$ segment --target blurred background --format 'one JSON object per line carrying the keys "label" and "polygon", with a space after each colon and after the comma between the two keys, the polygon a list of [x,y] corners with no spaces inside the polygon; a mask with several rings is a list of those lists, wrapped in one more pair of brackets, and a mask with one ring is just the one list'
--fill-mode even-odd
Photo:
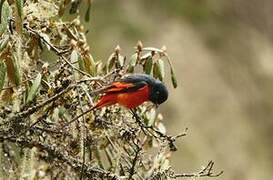
{"label": "blurred background", "polygon": [[198,170],[202,165],[206,165],[209,160],[216,161],[215,170],[224,170],[224,174],[216,179],[232,180],[245,180],[272,179],[273,175],[273,70],[273,22],[272,18],[273,6],[273,0],[221,0],[140,0],[136,1],[120,0],[113,1],[105,0],[93,0],[90,23],[85,23],[85,28],[90,31],[87,35],[92,52],[96,59],[106,60],[117,44],[121,46],[123,54],[129,57],[134,51],[134,47],[139,39],[146,46],[154,46],[160,48],[165,45],[175,67],[179,85],[178,89],[173,89],[170,82],[166,82],[170,91],[170,100],[161,106],[165,123],[170,134],[176,134],[189,127],[188,135],[178,142],[179,151],[174,153],[171,160],[177,172],[189,172]]}

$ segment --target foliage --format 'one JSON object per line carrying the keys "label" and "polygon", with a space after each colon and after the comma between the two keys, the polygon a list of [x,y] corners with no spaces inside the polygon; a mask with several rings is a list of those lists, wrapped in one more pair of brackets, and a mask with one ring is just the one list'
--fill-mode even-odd
{"label": "foliage", "polygon": [[[148,103],[134,110],[128,110],[117,106],[113,106],[89,112],[98,96],[97,91],[128,73],[141,72],[147,73],[163,81],[165,77],[165,64],[169,64],[173,86],[178,87],[171,61],[164,47],[160,49],[151,47],[145,47],[139,41],[128,63],[125,56],[121,54],[121,48],[117,46],[106,62],[100,61],[93,58],[85,37],[85,30],[78,15],[73,21],[63,21],[62,16],[68,7],[71,7],[69,13],[78,13],[79,1],[64,0],[57,3],[53,1],[45,1],[17,0],[15,1],[1,1],[1,11],[0,68],[0,88],[1,92],[0,117],[0,158],[1,164],[0,177],[22,177],[27,179],[40,178],[99,178],[108,179],[112,178],[121,179],[148,179],[208,176],[219,176],[212,173],[212,162],[204,169],[198,173],[188,174],[175,174],[169,162],[169,158],[174,150],[176,152],[175,140],[180,137],[185,136],[185,132],[175,136],[166,135],[166,130],[162,122],[162,114],[155,111],[154,107]],[[88,9],[84,18],[88,20],[91,5],[91,1],[87,1]]]}

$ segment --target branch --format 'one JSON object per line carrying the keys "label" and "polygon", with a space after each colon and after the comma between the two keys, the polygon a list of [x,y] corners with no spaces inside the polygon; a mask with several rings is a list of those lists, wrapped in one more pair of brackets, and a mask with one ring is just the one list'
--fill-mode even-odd
{"label": "branch", "polygon": [[56,94],[48,99],[36,105],[31,107],[24,111],[18,113],[11,117],[11,118],[12,119],[7,121],[10,122],[15,119],[19,118],[23,118],[26,117],[35,112],[39,109],[48,104],[56,100],[64,94],[66,93],[75,87],[77,85],[71,85],[67,87],[60,92]]}
{"label": "branch", "polygon": [[[153,127],[154,126],[147,126],[141,121],[141,117],[133,110],[130,111],[132,112],[134,119],[135,117],[136,121],[141,128],[144,133],[146,134],[145,130],[149,132],[151,135],[157,139],[165,140],[168,141],[169,146],[171,151],[176,151],[177,149],[175,142],[177,138],[182,137],[187,135],[187,129],[188,131],[187,127],[184,132],[175,136],[166,135],[161,132]],[[152,131],[149,131],[150,130]]]}
{"label": "branch", "polygon": [[[112,178],[118,179],[118,177],[110,172],[97,167],[92,167],[82,163],[81,161],[68,155],[68,152],[62,150],[55,145],[51,145],[37,141],[25,138],[17,138],[6,136],[1,135],[0,138],[0,142],[2,142],[6,140],[10,142],[16,143],[24,147],[31,148],[35,147],[42,151],[45,151],[49,154],[45,155],[48,157],[51,156],[60,161],[67,164],[73,168],[78,174],[82,173],[86,176],[91,177]],[[51,157],[49,158],[43,158],[46,159],[52,159]]]}
{"label": "branch", "polygon": [[176,174],[173,172],[172,171],[169,175],[170,178],[189,177],[217,177],[223,174],[224,171],[219,171],[221,172],[215,173],[213,171],[214,163],[213,161],[209,161],[209,162],[206,167],[205,167],[200,171],[196,173],[188,173]]}
{"label": "branch", "polygon": [[135,146],[137,147],[137,150],[136,150],[134,158],[132,162],[132,165],[129,172],[130,174],[129,175],[129,179],[128,177],[129,180],[133,178],[133,176],[136,172],[135,168],[139,155],[141,151],[141,148],[139,146]]}

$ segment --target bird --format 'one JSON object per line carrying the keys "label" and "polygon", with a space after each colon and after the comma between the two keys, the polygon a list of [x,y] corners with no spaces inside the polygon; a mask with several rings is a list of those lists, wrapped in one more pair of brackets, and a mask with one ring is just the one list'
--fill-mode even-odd
{"label": "bird", "polygon": [[112,82],[110,85],[96,91],[94,94],[98,93],[98,92],[102,94],[97,103],[92,107],[88,110],[75,117],[70,121],[66,123],[63,127],[64,128],[84,115],[94,110],[103,108],[104,107],[116,104],[118,104],[131,110],[132,110],[147,101],[151,102],[158,106],[163,103],[168,99],[168,91],[165,85],[161,81],[157,80],[151,76],[146,74],[131,74],[124,77],[119,80]]}
{"label": "bird", "polygon": [[144,74],[130,74],[119,80],[112,82],[108,87],[103,90],[103,94],[95,105],[92,109],[98,109],[115,104],[118,104],[129,109],[133,109],[137,107],[147,101],[151,102],[157,106],[165,102],[168,98],[168,91],[165,85],[160,81],[154,78],[150,75]]}

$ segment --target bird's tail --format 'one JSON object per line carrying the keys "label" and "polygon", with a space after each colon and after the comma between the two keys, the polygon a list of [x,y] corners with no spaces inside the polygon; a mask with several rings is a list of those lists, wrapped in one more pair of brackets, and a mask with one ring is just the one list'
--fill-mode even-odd
{"label": "bird's tail", "polygon": [[115,104],[117,101],[117,95],[115,94],[110,94],[102,96],[100,100],[98,101],[96,105],[91,108],[93,109],[99,109],[103,107]]}

